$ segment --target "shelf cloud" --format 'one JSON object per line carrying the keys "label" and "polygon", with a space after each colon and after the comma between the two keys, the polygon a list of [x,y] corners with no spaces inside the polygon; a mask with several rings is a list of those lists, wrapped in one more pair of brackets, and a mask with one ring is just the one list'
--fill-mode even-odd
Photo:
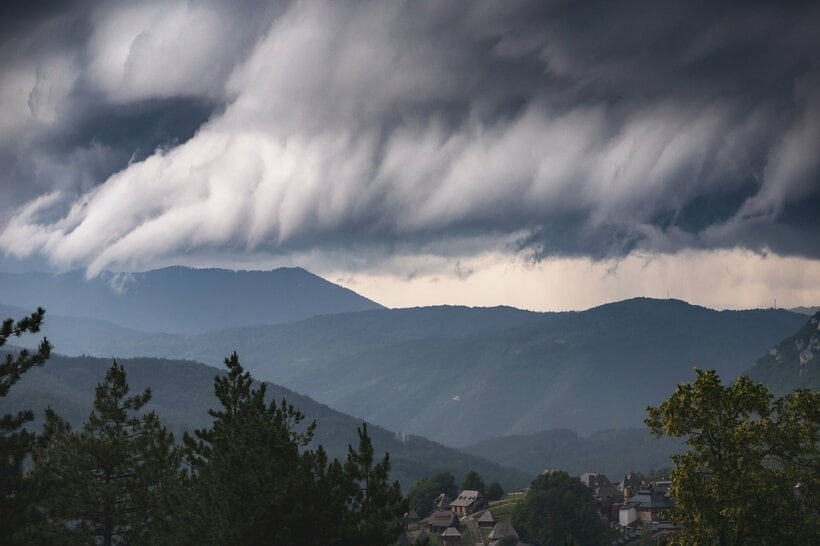
{"label": "shelf cloud", "polygon": [[672,254],[692,250],[729,249],[820,259],[820,35],[815,31],[820,9],[815,4],[752,2],[659,4],[655,2],[378,2],[340,1],[242,2],[239,9],[221,2],[45,3],[2,16],[0,72],[0,162],[0,249],[16,257],[42,256],[59,268],[136,270],[192,253],[246,253],[279,256],[348,249],[365,254],[434,253],[470,258],[498,248],[537,260],[569,257],[602,260],[643,253]]}

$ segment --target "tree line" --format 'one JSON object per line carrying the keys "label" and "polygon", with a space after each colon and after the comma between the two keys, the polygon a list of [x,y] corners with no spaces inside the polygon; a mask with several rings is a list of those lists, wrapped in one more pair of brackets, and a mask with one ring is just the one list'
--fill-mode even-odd
{"label": "tree line", "polygon": [[[350,446],[345,460],[330,459],[322,447],[310,448],[316,423],[305,424],[303,414],[286,402],[266,401],[265,384],[256,384],[234,353],[224,361],[228,372],[214,377],[215,408],[210,410],[211,426],[184,435],[180,444],[161,422],[157,413],[145,410],[152,397],[150,389],[134,394],[130,392],[125,368],[114,362],[96,388],[93,409],[84,424],[76,430],[54,411],[47,409],[42,430],[37,434],[24,428],[35,416],[26,410],[0,417],[0,544],[225,544],[384,545],[396,542],[404,530],[403,516],[408,509],[397,482],[389,482],[390,455],[378,461],[365,424],[358,431],[358,447]],[[0,397],[4,397],[29,368],[45,364],[53,348],[45,338],[36,350],[6,354],[0,366]],[[39,331],[45,312],[41,309],[20,321],[5,320],[0,329],[0,348],[9,338]]]}

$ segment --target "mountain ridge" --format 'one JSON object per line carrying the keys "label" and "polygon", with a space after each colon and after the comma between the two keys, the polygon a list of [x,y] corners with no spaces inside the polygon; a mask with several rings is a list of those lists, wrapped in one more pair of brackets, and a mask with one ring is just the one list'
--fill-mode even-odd
{"label": "mountain ridge", "polygon": [[214,268],[202,269],[175,266],[132,274],[104,272],[94,279],[86,279],[82,271],[76,270],[61,274],[35,273],[24,274],[0,273],[0,302],[24,308],[44,307],[54,314],[101,319],[128,328],[145,332],[190,334],[234,326],[285,323],[318,315],[383,308],[380,304],[324,279],[302,268],[281,268],[268,271],[237,271]]}
{"label": "mountain ridge", "polygon": [[499,435],[529,433],[552,427],[569,427],[582,432],[640,424],[645,406],[665,399],[677,383],[690,379],[693,367],[717,369],[725,379],[734,378],[747,369],[763,352],[804,323],[804,316],[782,310],[717,311],[675,300],[639,298],[603,305],[581,312],[537,313],[507,308],[476,308],[446,307],[373,310],[308,318],[297,322],[213,331],[197,335],[150,335],[104,340],[66,340],[57,344],[76,353],[124,357],[149,356],[189,359],[217,366],[225,355],[237,349],[246,368],[256,376],[304,393],[335,408],[405,434],[419,434],[451,446],[468,445]]}

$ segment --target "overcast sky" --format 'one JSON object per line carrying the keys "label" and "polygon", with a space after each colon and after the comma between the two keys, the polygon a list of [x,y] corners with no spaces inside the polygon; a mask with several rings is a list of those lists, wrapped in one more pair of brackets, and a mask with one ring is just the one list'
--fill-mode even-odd
{"label": "overcast sky", "polygon": [[0,13],[0,271],[85,269],[90,277],[103,270],[136,271],[176,264],[249,268],[300,265],[389,306],[449,303],[516,306],[534,309],[575,309],[632,296],[674,297],[716,307],[820,305],[820,6],[815,2],[412,1],[180,2],[161,1],[4,3]]}

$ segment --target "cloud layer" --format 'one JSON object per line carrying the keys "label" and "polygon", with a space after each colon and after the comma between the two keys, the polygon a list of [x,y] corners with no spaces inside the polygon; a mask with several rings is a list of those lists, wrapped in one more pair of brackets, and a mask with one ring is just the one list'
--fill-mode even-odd
{"label": "cloud layer", "polygon": [[240,11],[218,2],[137,2],[19,14],[20,32],[5,27],[1,45],[11,52],[0,66],[0,132],[0,159],[11,168],[2,173],[0,248],[16,256],[43,255],[59,268],[86,267],[91,275],[103,269],[142,269],[196,252],[279,255],[344,249],[365,255],[439,252],[454,258],[496,250],[498,245],[530,257],[620,258],[638,252],[675,253],[688,249],[738,248],[820,259],[820,36],[815,31],[820,9],[809,4],[740,3],[706,8],[695,2],[662,7],[653,2],[378,2],[245,3]]}

